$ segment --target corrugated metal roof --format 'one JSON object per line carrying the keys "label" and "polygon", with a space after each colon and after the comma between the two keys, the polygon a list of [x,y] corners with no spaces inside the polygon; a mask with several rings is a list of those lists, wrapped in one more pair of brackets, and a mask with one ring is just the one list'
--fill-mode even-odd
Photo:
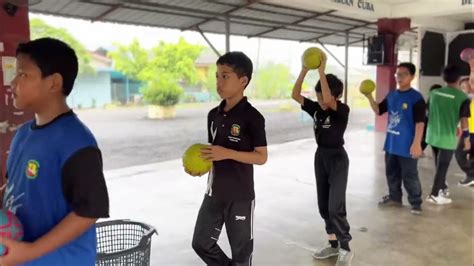
{"label": "corrugated metal roof", "polygon": [[254,0],[152,0],[144,1],[122,0],[44,0],[40,3],[29,8],[31,12],[40,13],[98,21],[171,28],[183,30],[195,30],[199,29],[205,32],[220,33],[225,33],[225,23],[227,16],[231,22],[230,34],[252,37],[260,37],[301,41],[320,41],[326,44],[345,45],[345,32],[349,31],[351,45],[361,45],[364,36],[376,35],[376,29],[374,22],[340,16],[335,10],[322,9],[317,12],[265,3]]}

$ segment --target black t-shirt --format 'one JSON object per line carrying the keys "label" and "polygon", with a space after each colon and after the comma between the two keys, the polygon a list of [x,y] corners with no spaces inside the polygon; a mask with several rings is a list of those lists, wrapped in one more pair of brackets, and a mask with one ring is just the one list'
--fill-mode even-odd
{"label": "black t-shirt", "polygon": [[[265,118],[248,102],[245,96],[239,103],[230,110],[226,112],[224,111],[225,101],[222,101],[220,105],[209,112],[208,117],[208,139],[210,144],[219,145],[234,150],[248,152],[254,151],[256,147],[262,147],[267,146],[265,130]],[[239,200],[251,200],[255,198],[253,174],[253,165],[239,162],[232,160],[222,160],[213,163],[213,168],[209,175],[207,194],[218,199],[230,201]]]}
{"label": "black t-shirt", "polygon": [[462,103],[460,110],[460,119],[463,118],[469,118],[471,117],[470,110],[470,105],[471,101],[469,98]]}
{"label": "black t-shirt", "polygon": [[304,104],[300,107],[314,119],[314,132],[317,143],[319,147],[328,148],[341,148],[344,144],[344,133],[347,127],[350,109],[347,105],[337,100],[337,110],[335,111],[331,109],[323,110],[317,101],[315,102],[307,98],[304,98]]}

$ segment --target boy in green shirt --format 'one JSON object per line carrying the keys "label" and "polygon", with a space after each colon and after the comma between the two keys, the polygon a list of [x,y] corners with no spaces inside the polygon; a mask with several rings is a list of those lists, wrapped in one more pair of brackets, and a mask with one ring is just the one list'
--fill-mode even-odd
{"label": "boy in green shirt", "polygon": [[434,182],[431,193],[427,199],[428,202],[439,205],[448,204],[452,202],[447,191],[446,176],[449,166],[458,142],[456,135],[457,126],[460,120],[463,131],[464,147],[465,150],[470,149],[469,133],[467,120],[470,115],[469,104],[469,100],[464,92],[459,88],[459,82],[461,75],[458,66],[447,66],[443,72],[443,78],[447,86],[431,92],[429,98],[429,115],[426,142],[433,147],[436,167]]}

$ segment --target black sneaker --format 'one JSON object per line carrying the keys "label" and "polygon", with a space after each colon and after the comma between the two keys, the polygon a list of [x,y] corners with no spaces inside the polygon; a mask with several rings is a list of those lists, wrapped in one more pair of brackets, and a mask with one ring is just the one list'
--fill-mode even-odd
{"label": "black sneaker", "polygon": [[461,186],[468,187],[474,185],[474,179],[472,178],[470,178],[466,177],[466,178],[458,183]]}
{"label": "black sneaker", "polygon": [[387,195],[383,197],[382,198],[378,203],[378,206],[383,207],[398,207],[402,206],[402,202],[400,201],[396,201],[392,199],[391,199],[389,195]]}
{"label": "black sneaker", "polygon": [[416,215],[420,215],[422,214],[422,210],[420,205],[416,205],[418,206],[412,206],[411,210],[411,214]]}

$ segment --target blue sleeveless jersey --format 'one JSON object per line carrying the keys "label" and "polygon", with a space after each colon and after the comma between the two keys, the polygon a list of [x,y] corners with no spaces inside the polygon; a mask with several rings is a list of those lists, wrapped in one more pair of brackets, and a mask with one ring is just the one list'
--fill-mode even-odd
{"label": "blue sleeveless jersey", "polygon": [[390,92],[387,96],[388,122],[386,138],[384,149],[388,153],[404,157],[411,158],[410,149],[414,139],[415,134],[414,105],[421,100],[424,100],[422,95],[417,91],[411,88],[409,91],[401,92],[397,90]]}
{"label": "blue sleeveless jersey", "polygon": [[[74,153],[85,147],[98,147],[95,138],[73,112],[63,115],[44,127],[33,129],[34,121],[25,123],[17,132],[12,142],[7,164],[8,180],[3,203],[4,207],[15,213],[24,226],[24,241],[33,242],[47,233],[62,221],[72,210],[63,193],[62,182],[62,170],[65,163]],[[24,264],[26,266],[65,266],[94,265],[96,257],[96,236],[95,227],[92,227],[82,235],[68,244],[34,261]]]}

